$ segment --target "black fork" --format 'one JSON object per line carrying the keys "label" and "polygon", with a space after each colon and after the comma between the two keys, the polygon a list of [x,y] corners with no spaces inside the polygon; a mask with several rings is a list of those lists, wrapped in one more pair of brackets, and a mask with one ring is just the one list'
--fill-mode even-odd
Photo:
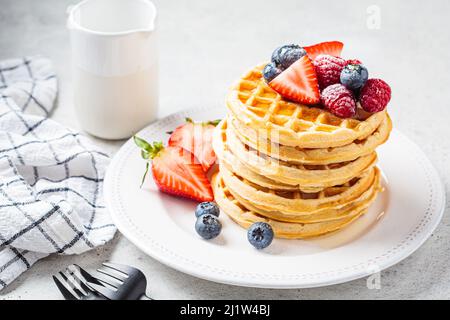
{"label": "black fork", "polygon": [[58,288],[66,300],[106,300],[104,296],[102,296],[94,290],[88,286],[88,280],[98,285],[100,283],[94,278],[86,278],[82,273],[79,267],[75,265],[71,265],[64,270],[65,271],[61,271],[55,276],[54,274],[53,279]]}
{"label": "black fork", "polygon": [[[102,268],[97,269],[97,273],[90,275],[97,280],[97,282],[95,282],[88,280],[87,285],[105,297],[111,300],[153,300],[146,295],[146,289],[147,283],[145,275],[139,270],[133,267],[109,262],[104,262]],[[98,281],[103,283],[104,285],[98,283]]]}

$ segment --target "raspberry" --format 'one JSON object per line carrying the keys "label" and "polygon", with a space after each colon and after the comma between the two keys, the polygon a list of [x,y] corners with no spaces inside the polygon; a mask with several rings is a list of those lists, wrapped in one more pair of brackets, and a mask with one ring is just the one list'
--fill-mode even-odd
{"label": "raspberry", "polygon": [[364,86],[361,91],[360,96],[360,102],[363,109],[368,112],[379,112],[385,109],[387,105],[391,98],[391,88],[387,83],[380,79],[369,79]]}
{"label": "raspberry", "polygon": [[344,118],[348,118],[353,117],[356,113],[356,103],[352,92],[345,87],[341,84],[335,84],[328,87],[322,91],[321,96],[321,101],[324,106],[332,113],[337,116]]}
{"label": "raspberry", "polygon": [[351,60],[346,60],[346,65],[352,64],[357,65],[362,64],[362,62],[360,60],[356,59],[349,59]]}
{"label": "raspberry", "polygon": [[319,87],[322,90],[331,85],[336,84],[340,82],[340,74],[342,70],[346,65],[346,61],[342,58],[336,57],[329,55],[320,55],[316,57],[313,63],[315,67],[316,74],[318,79]]}

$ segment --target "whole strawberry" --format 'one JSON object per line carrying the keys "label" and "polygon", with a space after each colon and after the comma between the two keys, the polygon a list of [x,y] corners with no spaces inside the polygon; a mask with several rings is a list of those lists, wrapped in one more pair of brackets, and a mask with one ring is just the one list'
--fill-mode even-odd
{"label": "whole strawberry", "polygon": [[321,94],[321,102],[324,106],[328,110],[335,115],[342,118],[349,118],[353,117],[356,113],[356,104],[355,99],[353,93],[341,84],[333,84],[324,89]]}
{"label": "whole strawberry", "polygon": [[360,97],[360,103],[363,109],[368,112],[379,112],[385,109],[391,98],[391,89],[389,85],[384,81],[380,79],[369,79],[361,90]]}
{"label": "whole strawberry", "polygon": [[316,57],[313,63],[315,67],[316,74],[318,79],[319,87],[322,90],[331,85],[336,84],[340,82],[340,75],[342,70],[346,64],[346,60],[341,58],[329,55],[320,55]]}

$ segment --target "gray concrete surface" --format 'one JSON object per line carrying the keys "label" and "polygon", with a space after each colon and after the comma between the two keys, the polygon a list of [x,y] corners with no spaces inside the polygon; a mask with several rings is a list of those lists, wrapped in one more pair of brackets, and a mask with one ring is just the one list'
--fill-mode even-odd
{"label": "gray concrete surface", "polygon": [[[435,0],[424,5],[423,1],[342,0],[338,1],[262,1],[258,0],[196,1],[155,0],[159,12],[161,80],[161,116],[186,108],[209,105],[214,106],[223,104],[225,92],[233,80],[249,67],[268,58],[274,47],[280,44],[295,42],[308,44],[326,40],[341,40],[346,44],[345,55],[363,60],[372,76],[380,76],[390,83],[394,91],[390,109],[395,125],[423,148],[439,171],[447,191],[450,180],[450,129],[448,123],[450,119],[450,24],[448,20],[450,1]],[[61,299],[51,280],[51,274],[74,262],[90,267],[98,266],[102,260],[111,259],[135,265],[145,271],[150,280],[149,294],[157,299],[200,299],[213,298],[321,299],[404,298],[416,299],[450,298],[450,232],[449,203],[441,224],[429,240],[413,255],[381,274],[381,290],[367,290],[365,279],[323,288],[295,290],[270,290],[243,288],[218,284],[194,278],[168,268],[144,254],[120,234],[108,245],[88,253],[75,257],[52,256],[39,262],[7,288],[0,293],[0,299]],[[36,54],[43,54],[53,59],[60,81],[60,99],[52,118],[74,128],[78,127],[73,110],[68,35],[65,29],[65,7],[77,0],[0,0],[0,59]],[[370,5],[375,5],[381,10],[379,28],[368,28]],[[116,151],[122,142],[97,141],[111,152]],[[414,184],[414,172],[410,181]]]}

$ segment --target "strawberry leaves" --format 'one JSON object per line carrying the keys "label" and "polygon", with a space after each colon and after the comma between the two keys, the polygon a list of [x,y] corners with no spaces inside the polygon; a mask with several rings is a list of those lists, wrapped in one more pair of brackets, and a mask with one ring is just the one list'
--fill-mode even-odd
{"label": "strawberry leaves", "polygon": [[[144,160],[148,160],[155,158],[160,152],[160,151],[164,149],[163,144],[162,142],[153,142],[153,144],[148,143],[147,141],[137,136],[133,136],[133,139],[135,143],[141,150],[141,156]],[[141,187],[140,185],[141,188],[143,184],[148,173],[149,167],[149,162],[147,161],[146,163],[146,167],[141,183]]]}

